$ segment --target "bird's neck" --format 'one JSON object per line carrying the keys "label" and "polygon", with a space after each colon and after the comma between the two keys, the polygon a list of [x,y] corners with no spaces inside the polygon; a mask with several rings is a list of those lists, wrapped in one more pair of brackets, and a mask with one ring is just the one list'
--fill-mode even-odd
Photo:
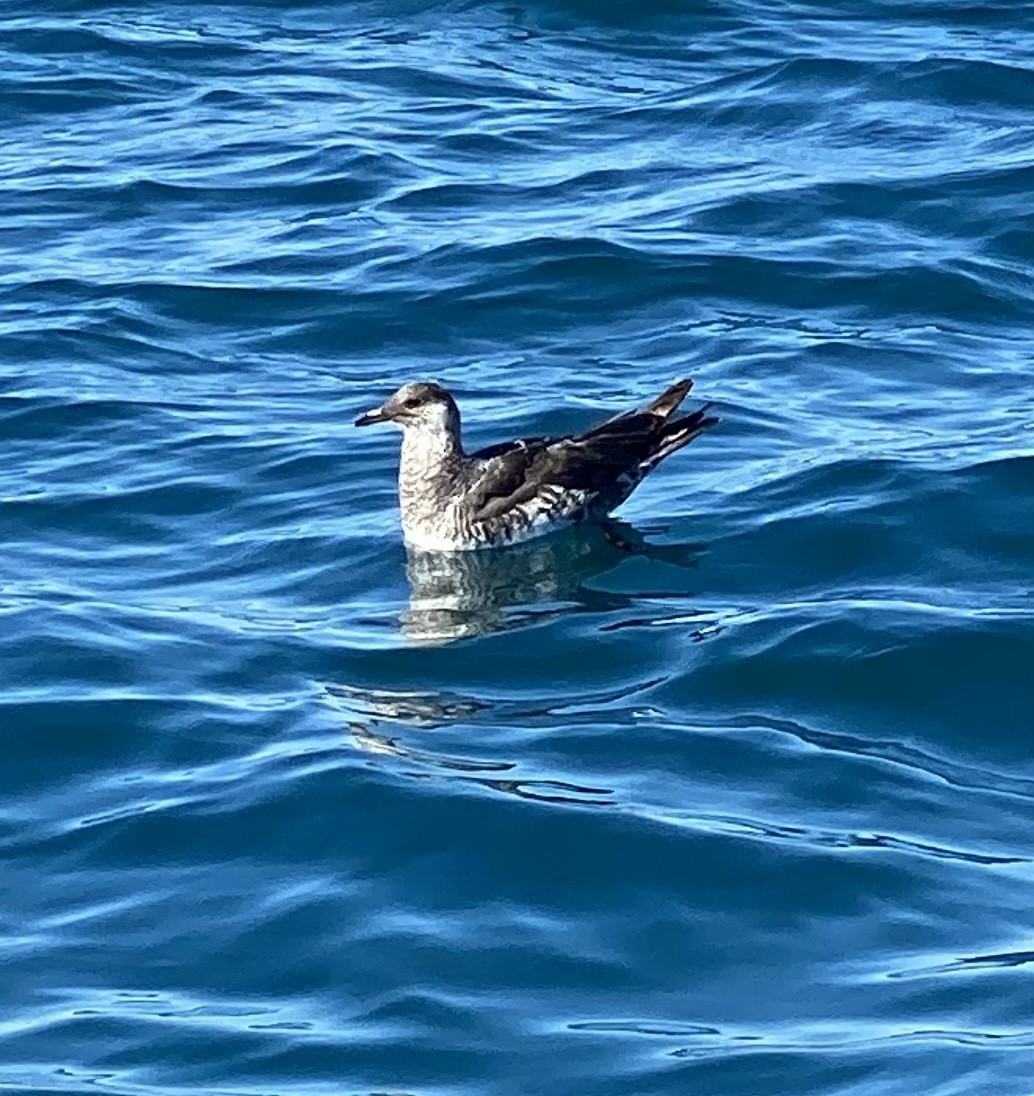
{"label": "bird's neck", "polygon": [[458,431],[427,430],[411,427],[404,431],[399,472],[399,489],[404,503],[408,500],[411,505],[425,499],[447,493],[458,476],[463,462],[463,451]]}

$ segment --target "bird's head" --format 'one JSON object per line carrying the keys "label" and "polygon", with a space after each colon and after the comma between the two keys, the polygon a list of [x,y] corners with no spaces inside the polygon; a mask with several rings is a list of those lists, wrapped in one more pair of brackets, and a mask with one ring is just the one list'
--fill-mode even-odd
{"label": "bird's head", "polygon": [[450,394],[436,382],[411,382],[402,386],[381,406],[365,413],[355,420],[355,426],[365,426],[383,422],[391,422],[404,429],[415,428],[427,431],[452,433],[459,430],[459,413],[455,402]]}

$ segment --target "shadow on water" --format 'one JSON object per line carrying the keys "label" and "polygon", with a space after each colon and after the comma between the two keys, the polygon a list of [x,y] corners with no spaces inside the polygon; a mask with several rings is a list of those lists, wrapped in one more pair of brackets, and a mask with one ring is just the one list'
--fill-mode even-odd
{"label": "shadow on water", "polygon": [[580,527],[522,545],[491,551],[438,553],[407,550],[406,574],[410,589],[409,607],[398,618],[402,635],[413,644],[441,645],[456,640],[512,629],[575,606],[597,611],[627,607],[629,597],[592,588],[590,581],[610,571],[632,556],[646,557],[685,567],[695,567],[699,546],[683,545],[660,548],[648,544],[640,532],[626,523],[609,522],[604,525]]}

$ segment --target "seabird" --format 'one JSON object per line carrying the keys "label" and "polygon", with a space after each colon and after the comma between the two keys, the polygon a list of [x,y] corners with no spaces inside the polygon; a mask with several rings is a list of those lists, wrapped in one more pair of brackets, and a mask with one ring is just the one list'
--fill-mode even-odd
{"label": "seabird", "polygon": [[624,412],[580,435],[516,439],[466,454],[462,446],[460,412],[448,390],[433,381],[403,384],[383,405],[356,418],[356,427],[391,421],[404,431],[398,479],[403,538],[411,547],[427,550],[452,551],[504,546],[529,540],[582,520],[603,519],[627,498],[644,477],[666,457],[689,443],[719,420],[707,414],[710,405],[685,415],[674,416],[694,382],[680,379],[643,409]]}

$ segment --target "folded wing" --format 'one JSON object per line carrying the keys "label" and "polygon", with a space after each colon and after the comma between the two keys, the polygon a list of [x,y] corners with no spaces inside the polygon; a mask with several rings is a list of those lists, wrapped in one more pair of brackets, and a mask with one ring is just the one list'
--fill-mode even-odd
{"label": "folded wing", "polygon": [[524,439],[485,449],[471,455],[486,462],[475,488],[479,505],[474,520],[485,521],[523,504],[548,501],[551,506],[559,505],[558,492],[568,492],[575,507],[598,505],[609,510],[621,503],[655,464],[688,443],[719,420],[706,414],[708,407],[684,416],[672,417],[691,388],[692,380],[681,380],[644,409],[622,413],[582,435],[557,439],[543,438]]}

